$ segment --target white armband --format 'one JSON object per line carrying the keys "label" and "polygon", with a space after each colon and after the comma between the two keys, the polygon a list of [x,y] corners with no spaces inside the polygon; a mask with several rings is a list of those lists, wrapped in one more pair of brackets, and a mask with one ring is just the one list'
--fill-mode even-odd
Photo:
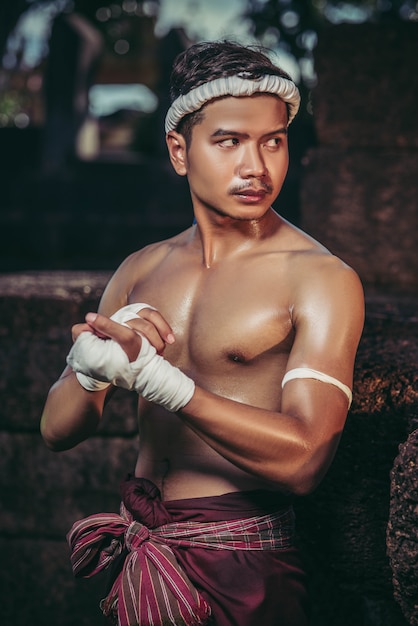
{"label": "white armband", "polygon": [[325,383],[331,384],[339,388],[346,396],[349,402],[348,408],[350,408],[352,400],[352,392],[349,387],[337,379],[329,375],[313,369],[305,367],[300,367],[288,371],[283,378],[282,383],[282,389],[286,383],[294,379],[315,379]]}

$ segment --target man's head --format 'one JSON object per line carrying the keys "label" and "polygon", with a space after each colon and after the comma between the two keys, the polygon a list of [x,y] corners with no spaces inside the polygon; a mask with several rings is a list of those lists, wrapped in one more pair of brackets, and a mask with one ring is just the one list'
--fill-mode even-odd
{"label": "man's head", "polygon": [[179,55],[175,60],[171,77],[170,92],[172,103],[166,118],[166,132],[176,130],[185,137],[187,144],[191,142],[191,133],[193,126],[201,121],[204,114],[203,106],[212,99],[228,96],[247,96],[256,93],[269,93],[277,96],[285,102],[288,110],[288,124],[292,121],[298,110],[300,98],[298,89],[287,73],[273,63],[266,54],[259,49],[242,45],[227,41],[221,42],[206,42],[195,44]]}

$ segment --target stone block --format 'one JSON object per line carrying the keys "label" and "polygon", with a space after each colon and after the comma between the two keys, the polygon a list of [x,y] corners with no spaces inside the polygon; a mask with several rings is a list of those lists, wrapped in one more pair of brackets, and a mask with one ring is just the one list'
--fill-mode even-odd
{"label": "stone block", "polygon": [[306,155],[301,197],[302,228],[355,269],[365,285],[392,290],[396,292],[416,294],[418,286],[418,226],[417,191],[418,153],[404,151],[396,152],[387,150],[378,152],[358,149],[345,151],[339,148],[319,147]]}
{"label": "stone block", "polygon": [[2,556],[0,568],[0,582],[2,606],[1,626],[52,626],[108,626],[109,622],[104,619],[98,606],[103,594],[105,582],[103,575],[87,580],[76,580],[73,576],[69,559],[69,551],[65,541],[55,541],[16,537],[0,537],[0,548]]}
{"label": "stone block", "polygon": [[[20,273],[0,275],[0,390],[3,400],[0,410],[0,427],[17,431],[24,429],[38,432],[40,416],[49,388],[62,372],[66,364],[65,359],[71,346],[71,327],[84,319],[85,312],[97,309],[99,299],[110,276],[110,272],[40,272],[30,274]],[[131,434],[137,431],[136,409],[137,395],[119,389],[112,402],[108,405],[100,428],[105,432]]]}
{"label": "stone block", "polygon": [[40,436],[23,433],[0,432],[0,491],[2,495],[2,509],[0,519],[0,534],[40,536],[63,538],[75,520],[100,511],[118,512],[120,502],[119,485],[126,475],[134,470],[138,447],[138,437],[126,438],[95,436],[66,452],[54,453],[47,449]]}
{"label": "stone block", "polygon": [[393,574],[393,583],[395,596],[401,607],[403,612],[411,626],[416,626],[418,622],[418,523],[418,483],[417,476],[418,454],[418,429],[410,434],[405,443],[401,444],[391,472],[391,487],[390,510],[387,537],[388,553]]}
{"label": "stone block", "polygon": [[418,73],[415,68],[418,55],[418,23],[404,21],[391,24],[343,24],[331,27],[322,31],[314,55],[314,59],[318,82],[312,94],[315,125],[319,143],[347,147],[391,147],[413,148],[418,146],[418,118],[416,114],[416,104],[418,96]]}

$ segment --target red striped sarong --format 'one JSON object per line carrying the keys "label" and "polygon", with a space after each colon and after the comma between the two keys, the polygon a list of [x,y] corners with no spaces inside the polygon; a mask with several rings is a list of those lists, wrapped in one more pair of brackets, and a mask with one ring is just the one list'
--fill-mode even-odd
{"label": "red striped sarong", "polygon": [[[196,547],[214,550],[233,550],[256,551],[285,549],[290,546],[293,534],[293,509],[287,507],[277,512],[242,519],[211,522],[198,522],[194,521],[172,522],[155,486],[143,479],[134,479],[126,483],[131,492],[122,489],[124,501],[121,505],[120,514],[104,513],[90,516],[75,523],[67,536],[71,551],[71,562],[75,576],[90,577],[107,567],[124,551],[127,555],[120,571],[107,597],[101,603],[102,612],[120,626],[202,626],[208,623],[211,612],[209,605],[192,583],[177,561],[172,548],[185,547]],[[139,513],[142,521],[137,521],[127,507],[134,511],[137,518],[136,495],[138,484],[145,484],[145,514]],[[148,501],[149,489],[150,484],[152,493]],[[141,505],[144,496],[141,491]]]}

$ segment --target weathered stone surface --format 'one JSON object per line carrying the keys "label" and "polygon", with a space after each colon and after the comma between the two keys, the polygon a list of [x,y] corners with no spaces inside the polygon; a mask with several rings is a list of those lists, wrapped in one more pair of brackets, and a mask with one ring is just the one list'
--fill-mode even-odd
{"label": "weathered stone surface", "polygon": [[[0,409],[0,427],[17,431],[22,430],[38,432],[40,415],[49,389],[65,367],[65,359],[71,346],[71,326],[83,320],[87,311],[97,309],[99,299],[110,276],[109,272],[40,272],[35,274],[15,273],[0,276],[0,335],[1,339],[0,362],[0,392],[4,400]],[[107,409],[100,430],[117,434],[131,434],[137,431],[136,410],[137,396],[120,389]]]}
{"label": "weathered stone surface", "polygon": [[88,580],[75,580],[72,573],[68,555],[68,547],[64,541],[60,542],[18,537],[14,538],[1,536],[0,541],[0,549],[2,556],[0,567],[1,605],[2,609],[1,626],[109,626],[109,622],[104,619],[98,606],[100,600],[103,596],[103,589],[106,583],[104,575]]}
{"label": "weathered stone surface", "polygon": [[364,284],[411,294],[418,293],[418,226],[417,193],[418,152],[398,151],[375,151],[356,149],[345,151],[340,148],[318,147],[306,156],[301,195],[302,218],[301,227],[344,260],[358,272]]}
{"label": "weathered stone surface", "polygon": [[[366,292],[366,319],[357,355],[354,382],[354,394],[352,412],[364,415],[396,415],[394,423],[399,424],[406,434],[418,426],[418,317],[417,312],[418,304],[417,297],[402,296],[390,297]],[[396,442],[405,440],[402,435]],[[396,432],[392,435],[396,438]]]}
{"label": "weathered stone surface", "polygon": [[418,147],[418,119],[416,113],[416,105],[418,94],[418,74],[415,69],[418,56],[418,24],[411,21],[385,25],[367,24],[355,25],[343,24],[329,28],[322,32],[314,53],[318,83],[313,92],[314,121],[319,143],[347,147]]}
{"label": "weathered stone surface", "polygon": [[[111,275],[110,271],[55,271],[19,272],[1,273],[0,278],[0,296],[17,297],[22,300],[22,309],[21,314],[32,319],[31,308],[27,306],[26,299],[51,298],[66,301],[67,305],[72,302],[88,304],[90,299],[97,301],[102,294],[106,284]],[[11,321],[14,317],[13,313],[9,319],[2,316],[0,321],[2,325],[7,321]]]}
{"label": "weathered stone surface", "polygon": [[391,475],[390,517],[387,532],[387,541],[388,553],[393,574],[393,583],[395,596],[401,607],[403,612],[411,626],[418,626],[418,429],[410,434],[405,443],[399,445],[399,453],[395,460]]}
{"label": "weathered stone surface", "polygon": [[[16,154],[16,165],[9,170],[2,169],[2,190],[10,188],[10,199],[2,193],[0,217],[0,267],[3,271],[28,268],[43,269],[108,269],[113,271],[128,254],[149,244],[172,236],[190,225],[193,219],[190,194],[186,179],[175,173],[165,152],[164,158],[140,157],[132,162],[102,159],[74,163],[60,176],[44,178],[39,170],[39,159],[34,159],[30,171],[22,167],[22,154],[33,147],[28,130],[2,128],[1,142],[3,155],[12,152]],[[164,141],[163,124],[161,119],[161,140]]]}
{"label": "weathered stone surface", "polygon": [[0,432],[0,486],[2,505],[0,521],[0,533],[19,536],[63,538],[75,520],[102,510],[116,512],[119,507],[119,485],[127,473],[134,470],[138,446],[137,436],[124,438],[95,436],[69,451],[54,453],[48,450],[39,435]]}

